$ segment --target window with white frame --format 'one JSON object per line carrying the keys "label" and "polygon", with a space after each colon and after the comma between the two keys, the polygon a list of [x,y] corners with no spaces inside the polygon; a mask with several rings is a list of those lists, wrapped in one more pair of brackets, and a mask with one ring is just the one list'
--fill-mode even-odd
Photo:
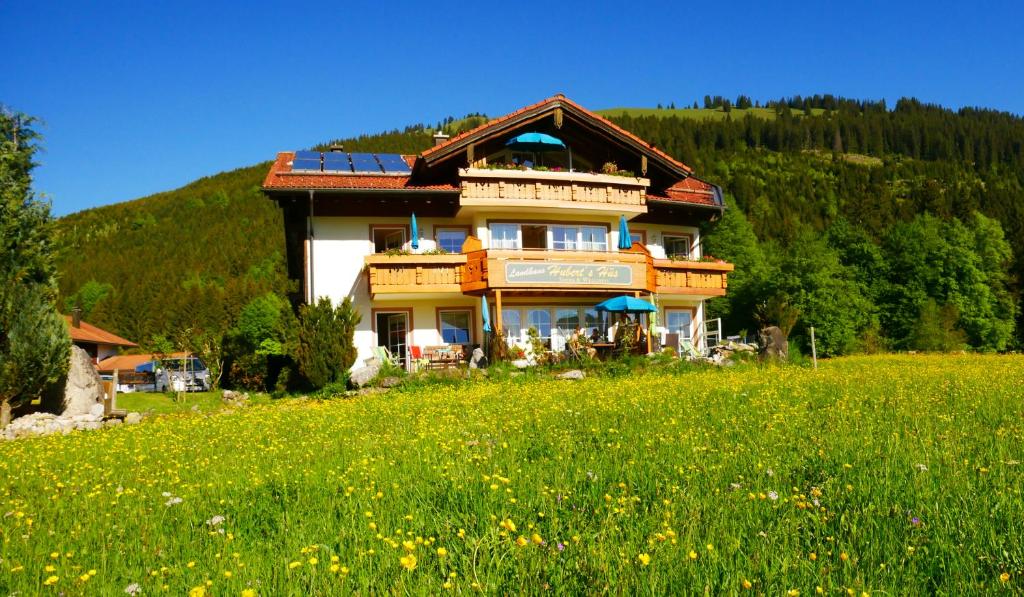
{"label": "window with white frame", "polygon": [[468,344],[471,340],[472,310],[466,309],[439,310],[439,316],[440,330],[443,342],[450,344]]}
{"label": "window with white frame", "polygon": [[577,238],[579,234],[579,228],[575,226],[571,226],[553,225],[551,228],[552,243],[550,247],[554,250],[577,250]]}
{"label": "window with white frame", "polygon": [[449,253],[461,253],[463,244],[466,240],[467,232],[465,228],[436,228],[436,240],[438,248],[442,249]]}
{"label": "window with white frame", "polygon": [[690,259],[691,251],[692,237],[685,235],[675,235],[663,234],[663,244],[667,257],[671,259]]}
{"label": "window with white frame", "polygon": [[490,245],[491,249],[517,249],[520,247],[519,240],[519,224],[494,223],[490,225],[490,234],[491,238]]}
{"label": "window with white frame", "polygon": [[608,244],[607,240],[608,232],[607,228],[602,226],[583,226],[581,229],[581,250],[588,251],[605,252],[608,248]]}
{"label": "window with white frame", "polygon": [[686,340],[688,341],[692,339],[692,312],[688,309],[666,309],[666,327],[669,333],[675,333],[679,335],[680,340]]}

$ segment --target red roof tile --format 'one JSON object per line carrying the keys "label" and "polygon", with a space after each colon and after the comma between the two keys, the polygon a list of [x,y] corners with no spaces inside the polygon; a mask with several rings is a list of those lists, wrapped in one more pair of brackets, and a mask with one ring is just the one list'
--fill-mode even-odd
{"label": "red roof tile", "polygon": [[[112,372],[116,370],[128,371],[133,370],[140,365],[152,361],[157,360],[157,356],[153,354],[141,354],[137,355],[121,355],[109,357],[99,362],[96,367],[99,372],[104,373]],[[184,352],[179,352],[166,355],[166,358],[184,358],[190,356],[190,353]]]}
{"label": "red roof tile", "polygon": [[[351,189],[429,191],[448,191],[457,192],[459,187],[448,184],[418,185],[410,183],[410,177],[398,175],[348,174],[318,174],[292,173],[292,162],[295,152],[280,152],[271,167],[263,183],[264,189]],[[407,162],[415,160],[415,156],[402,156]]]}
{"label": "red roof tile", "polygon": [[131,347],[137,346],[137,344],[95,326],[84,321],[80,321],[80,327],[76,327],[72,325],[72,317],[69,315],[63,315],[67,323],[70,335],[73,341],[80,342]]}
{"label": "red roof tile", "polygon": [[665,191],[665,195],[661,196],[656,194],[648,193],[648,198],[657,200],[681,202],[716,206],[720,206],[718,199],[719,193],[714,185],[703,180],[691,176],[674,184]]}

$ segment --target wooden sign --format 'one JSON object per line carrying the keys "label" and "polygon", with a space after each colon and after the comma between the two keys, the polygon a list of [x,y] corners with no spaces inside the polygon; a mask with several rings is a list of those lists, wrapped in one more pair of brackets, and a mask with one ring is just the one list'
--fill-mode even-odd
{"label": "wooden sign", "polygon": [[633,282],[633,273],[631,265],[563,262],[550,262],[506,262],[504,270],[506,284],[510,285],[549,284],[599,286],[631,286]]}

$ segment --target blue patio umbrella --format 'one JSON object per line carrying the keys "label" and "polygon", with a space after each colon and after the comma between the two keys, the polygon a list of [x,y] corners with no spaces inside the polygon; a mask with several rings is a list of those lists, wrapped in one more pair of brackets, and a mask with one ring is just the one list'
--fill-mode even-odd
{"label": "blue patio umbrella", "polygon": [[490,320],[489,308],[486,296],[481,296],[481,311],[483,323],[483,331],[486,333],[493,332]]}
{"label": "blue patio umbrella", "polygon": [[[526,151],[540,154],[546,151],[564,150],[568,149],[564,142],[557,138],[547,134],[538,132],[528,132],[516,136],[506,142],[506,146],[512,149],[520,151]],[[570,171],[572,168],[572,159],[570,151],[569,156],[569,163]]]}
{"label": "blue patio umbrella", "polygon": [[419,235],[416,217],[414,212],[411,218],[411,248],[416,251],[419,247]]}
{"label": "blue patio umbrella", "polygon": [[626,295],[622,295],[605,300],[594,307],[597,312],[628,313],[633,313],[656,312],[656,307],[651,303],[641,299]]}
{"label": "blue patio umbrella", "polygon": [[624,215],[620,216],[619,233],[618,249],[623,250],[629,250],[632,246],[631,234],[628,227],[628,224]]}

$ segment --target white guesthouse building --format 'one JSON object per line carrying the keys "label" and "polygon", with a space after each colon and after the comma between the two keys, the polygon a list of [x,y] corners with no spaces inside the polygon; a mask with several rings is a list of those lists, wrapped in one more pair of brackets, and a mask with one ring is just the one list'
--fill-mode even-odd
{"label": "white guesthouse building", "polygon": [[[262,188],[283,210],[290,277],[301,282],[295,302],[309,302],[325,295],[336,303],[350,296],[363,315],[356,336],[360,360],[372,356],[375,346],[385,346],[406,364],[437,347],[483,344],[482,302],[486,300],[492,324],[512,344],[524,342],[528,328],[535,328],[551,350],[561,350],[567,337],[577,328],[602,341],[610,321],[592,307],[608,297],[626,294],[651,300],[656,306],[654,342],[705,347],[704,299],[725,295],[731,265],[701,254],[700,225],[719,216],[724,208],[720,189],[695,177],[689,167],[605,119],[558,95],[436,144],[418,155],[348,153],[342,148],[325,152],[283,152],[277,155]],[[619,238],[623,218],[628,222],[629,242]]]}

